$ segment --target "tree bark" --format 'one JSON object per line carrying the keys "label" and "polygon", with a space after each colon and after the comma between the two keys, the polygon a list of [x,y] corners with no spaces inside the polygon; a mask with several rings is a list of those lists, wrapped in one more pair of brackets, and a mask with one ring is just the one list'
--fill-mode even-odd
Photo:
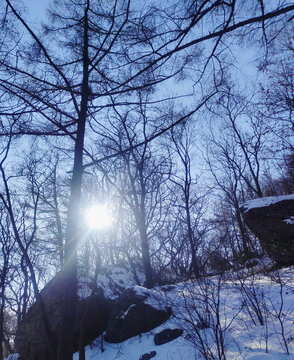
{"label": "tree bark", "polygon": [[[154,285],[153,277],[153,273],[150,260],[150,256],[148,240],[145,223],[143,222],[141,218],[139,218],[138,221],[138,225],[140,236],[141,241],[142,259],[144,271],[146,278],[146,287],[151,289]],[[139,217],[141,217],[140,214]]]}
{"label": "tree bark", "polygon": [[74,163],[71,184],[71,189],[67,220],[67,226],[65,243],[63,272],[64,292],[62,306],[62,314],[60,330],[58,338],[57,360],[71,360],[75,349],[75,336],[77,308],[77,249],[79,237],[79,222],[80,204],[83,169],[83,152],[89,92],[89,77],[88,68],[89,64],[88,49],[88,18],[89,0],[85,9],[84,22],[83,47],[83,75],[81,101],[78,121],[77,126],[77,130],[74,153]]}
{"label": "tree bark", "polygon": [[188,237],[190,245],[191,251],[191,257],[192,257],[191,261],[191,265],[190,270],[191,268],[191,273],[194,274],[195,278],[200,276],[199,269],[198,264],[197,266],[196,252],[192,227],[191,222],[191,217],[189,203],[189,194],[185,194],[185,207],[187,223]]}

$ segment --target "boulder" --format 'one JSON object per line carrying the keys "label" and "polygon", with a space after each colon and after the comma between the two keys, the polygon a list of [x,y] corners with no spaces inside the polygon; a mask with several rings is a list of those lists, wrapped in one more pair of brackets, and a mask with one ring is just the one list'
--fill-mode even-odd
{"label": "boulder", "polygon": [[107,324],[105,339],[107,342],[114,343],[118,343],[132,337],[151,330],[166,321],[171,316],[171,309],[164,306],[164,302],[154,289],[152,290],[137,286],[135,286],[123,292],[121,296],[117,300],[112,311]]}
{"label": "boulder", "polygon": [[[139,286],[135,286],[124,291],[116,300],[112,300],[114,296],[114,290],[110,295],[112,299],[105,298],[103,289],[97,289],[96,284],[92,289],[90,284],[83,284],[79,292],[80,298],[78,302],[74,344],[75,352],[80,347],[88,345],[106,330],[105,339],[110,342],[119,342],[152,329],[164,322],[171,315],[171,310],[165,306],[164,295],[160,294],[154,290],[150,290]],[[18,326],[15,341],[15,349],[24,360],[55,360],[60,321],[62,314],[62,298],[66,289],[64,276],[61,271],[53,280],[48,283],[40,293],[51,337],[50,344],[47,340],[47,334],[43,325],[41,305],[38,301],[33,304]],[[117,275],[117,270],[108,281],[112,284],[126,273],[121,274],[121,270]],[[105,275],[105,284],[105,289],[109,288]]]}
{"label": "boulder", "polygon": [[246,224],[257,237],[259,239],[262,246],[269,256],[280,266],[294,265],[294,195],[290,195],[286,196],[269,197],[260,199],[256,199],[246,202],[241,208],[244,218]]}
{"label": "boulder", "polygon": [[155,335],[154,340],[155,344],[157,345],[161,345],[169,342],[181,336],[183,332],[183,330],[181,329],[165,329]]}
{"label": "boulder", "polygon": [[[47,335],[42,320],[40,303],[37,301],[31,307],[18,326],[15,341],[15,347],[17,352],[26,360],[55,360],[56,358],[54,351],[53,352],[47,340]],[[105,330],[107,321],[111,310],[112,304],[110,300],[105,299],[102,291],[96,290],[90,297],[78,301],[78,311],[75,341],[75,348],[77,348],[79,343],[85,345],[89,344]],[[59,273],[53,280],[48,283],[40,293],[44,307],[47,320],[51,335],[51,344],[56,350],[62,307],[62,297],[64,292],[63,279],[62,273]]]}

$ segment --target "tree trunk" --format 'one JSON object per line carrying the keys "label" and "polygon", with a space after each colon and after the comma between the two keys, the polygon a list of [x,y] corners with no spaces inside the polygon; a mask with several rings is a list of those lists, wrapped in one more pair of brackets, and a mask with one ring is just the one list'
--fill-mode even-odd
{"label": "tree trunk", "polygon": [[1,287],[0,300],[0,360],[3,360],[3,352],[4,332],[4,317],[5,297],[5,283],[7,271],[6,261],[4,259],[5,263],[1,273],[0,283]]}
{"label": "tree trunk", "polygon": [[142,254],[142,258],[144,271],[146,278],[146,286],[147,288],[151,288],[154,286],[153,273],[151,265],[148,240],[146,228],[144,219],[141,218],[144,217],[140,214],[137,215],[138,219],[138,226],[140,235]]}
{"label": "tree trunk", "polygon": [[89,78],[88,67],[89,63],[88,52],[88,15],[89,1],[87,1],[87,5],[85,10],[84,23],[83,54],[83,76],[81,100],[81,104],[78,121],[74,153],[74,163],[71,184],[71,189],[67,220],[67,225],[64,254],[64,265],[63,270],[64,292],[62,304],[62,315],[60,329],[58,339],[57,360],[72,360],[72,356],[75,349],[76,318],[77,312],[77,249],[79,237],[79,222],[80,204],[83,169],[83,153],[88,101],[89,91]]}
{"label": "tree trunk", "polygon": [[245,258],[247,261],[250,257],[251,248],[249,240],[249,236],[246,230],[245,224],[243,223],[242,218],[241,211],[240,213],[239,207],[236,207],[236,216],[237,222],[240,232],[242,241],[243,253],[245,257]]}
{"label": "tree trunk", "polygon": [[199,268],[197,264],[196,253],[196,251],[193,236],[193,232],[191,224],[191,217],[189,203],[189,199],[188,195],[185,195],[185,206],[187,223],[188,233],[188,237],[190,245],[192,261],[191,259],[191,272],[196,278],[200,276]]}

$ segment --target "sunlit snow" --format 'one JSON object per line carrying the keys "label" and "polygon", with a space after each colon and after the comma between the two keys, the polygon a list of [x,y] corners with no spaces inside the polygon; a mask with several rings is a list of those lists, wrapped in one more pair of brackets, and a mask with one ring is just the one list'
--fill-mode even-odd
{"label": "sunlit snow", "polygon": [[[86,360],[139,360],[141,356],[152,351],[156,351],[155,360],[179,360],[202,359],[198,336],[201,336],[205,346],[210,349],[211,353],[218,359],[215,335],[215,331],[217,327],[222,331],[226,360],[289,360],[294,358],[294,281],[293,268],[288,268],[268,274],[254,274],[254,270],[247,270],[247,276],[245,271],[228,273],[225,277],[220,278],[216,276],[195,282],[190,281],[170,286],[156,287],[152,299],[152,305],[170,306],[173,313],[169,320],[153,330],[127,340],[119,344],[102,343],[105,351],[101,352],[101,338],[97,339],[92,345],[86,348]],[[173,329],[177,328],[185,330],[182,336],[168,343],[158,346],[154,342],[154,335],[166,328]],[[154,291],[138,286],[132,287],[136,293],[143,296]],[[219,311],[219,325],[217,321],[217,307]],[[74,360],[78,360],[78,352],[74,356]],[[203,324],[198,323],[203,316]],[[286,356],[287,346],[290,356]],[[263,326],[259,322],[263,320]],[[220,296],[218,300],[218,289]]]}

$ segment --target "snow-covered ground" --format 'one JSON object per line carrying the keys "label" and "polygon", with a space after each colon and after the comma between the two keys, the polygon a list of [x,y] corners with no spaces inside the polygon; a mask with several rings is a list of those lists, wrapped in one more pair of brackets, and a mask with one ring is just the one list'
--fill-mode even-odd
{"label": "snow-covered ground", "polygon": [[[273,272],[268,275],[260,274],[248,275],[244,272],[227,274],[226,277],[212,277],[196,282],[186,282],[175,285],[155,288],[158,301],[172,307],[173,314],[168,321],[151,331],[129,339],[119,344],[111,344],[103,341],[104,352],[101,351],[101,338],[96,339],[93,344],[86,348],[86,360],[139,360],[145,353],[156,352],[152,359],[165,360],[215,359],[228,360],[287,360],[294,359],[294,267]],[[154,341],[154,335],[162,330],[167,328],[172,329],[178,328],[183,330],[182,336],[168,343],[157,346]],[[74,360],[78,360],[78,354],[74,354]]]}

